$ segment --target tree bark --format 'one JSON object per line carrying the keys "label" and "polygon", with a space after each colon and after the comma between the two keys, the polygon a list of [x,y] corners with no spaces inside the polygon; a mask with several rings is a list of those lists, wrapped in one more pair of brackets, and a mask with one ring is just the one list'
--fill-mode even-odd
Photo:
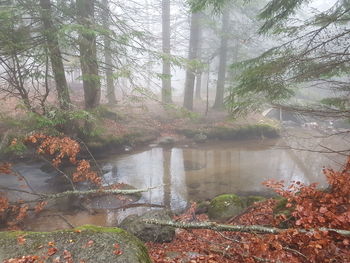
{"label": "tree bark", "polygon": [[[171,48],[170,43],[170,0],[162,0],[162,51],[165,57],[166,56],[170,56],[170,52]],[[163,65],[162,75],[163,73],[162,82],[162,102],[167,103],[171,103],[172,101],[171,78],[171,71],[169,59],[170,58],[164,57],[162,61]]]}
{"label": "tree bark", "polygon": [[[200,25],[200,14],[198,13],[191,13],[190,39],[188,57],[189,61],[196,59],[197,59],[198,47],[199,47]],[[186,75],[185,87],[184,98],[184,102],[183,106],[187,109],[189,110],[193,110],[193,98],[194,94],[195,72],[195,68],[194,68],[190,66],[187,68]]]}
{"label": "tree bark", "polygon": [[58,41],[57,30],[53,23],[52,18],[51,4],[50,0],[40,0],[41,13],[41,17],[44,29],[44,33],[46,40],[48,50],[55,82],[60,108],[65,110],[70,108],[70,104],[71,104],[68,87],[65,75],[64,67]]}
{"label": "tree bark", "polygon": [[227,58],[228,40],[227,33],[229,29],[229,14],[228,9],[226,9],[223,14],[222,20],[221,41],[220,48],[219,63],[219,67],[217,84],[215,101],[213,107],[213,108],[218,109],[223,109],[224,107],[224,92],[225,84],[226,72]]}
{"label": "tree bark", "polygon": [[202,78],[202,72],[198,72],[200,73],[197,73],[196,78],[196,82],[195,95],[195,99],[200,100],[201,100],[201,94]]}
{"label": "tree bark", "polygon": [[93,30],[94,16],[94,8],[95,0],[77,0],[77,16],[79,24],[83,27],[80,32],[79,41],[80,59],[82,74],[84,92],[85,106],[86,109],[90,109],[95,108],[99,105],[101,93],[100,80],[98,73],[97,53],[96,48],[96,36]]}
{"label": "tree bark", "polygon": [[[257,225],[232,225],[218,224],[214,222],[195,222],[197,223],[191,222],[188,223],[184,222],[177,222],[162,220],[150,219],[146,219],[145,223],[158,225],[169,226],[177,228],[190,229],[210,229],[216,231],[221,231],[244,232],[252,233],[273,234],[277,234],[285,231],[289,229],[282,229],[273,227],[269,227]],[[335,232],[341,235],[350,236],[350,231],[341,229],[321,228],[316,229],[295,229],[302,233],[311,233],[317,231],[330,231]]]}
{"label": "tree bark", "polygon": [[[195,97],[195,99],[200,100],[201,100],[201,96],[202,80],[203,72],[202,68],[197,71],[196,78]],[[200,22],[199,27],[199,40],[197,56],[198,60],[202,63],[202,49],[203,33],[203,29]],[[201,19],[202,17],[202,13],[200,17]]]}
{"label": "tree bark", "polygon": [[[109,35],[109,33],[106,33],[104,37],[104,46],[105,66],[106,82],[107,90],[107,94],[106,96],[109,104],[114,104],[117,102],[116,98],[114,85],[113,70],[112,54],[111,49],[111,39]],[[103,24],[104,29],[108,32],[110,32],[109,25],[110,18],[109,20],[110,12],[108,2],[108,0],[102,0],[103,9],[104,9],[102,14]]]}

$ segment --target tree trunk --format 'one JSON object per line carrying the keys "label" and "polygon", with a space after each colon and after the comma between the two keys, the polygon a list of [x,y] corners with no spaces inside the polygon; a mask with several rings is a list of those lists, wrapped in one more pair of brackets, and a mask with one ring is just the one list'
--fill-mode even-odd
{"label": "tree trunk", "polygon": [[195,95],[195,99],[200,100],[201,100],[201,94],[202,78],[202,72],[199,72],[196,76],[196,82]]}
{"label": "tree trunk", "polygon": [[61,109],[69,109],[71,101],[70,100],[69,92],[62,60],[61,52],[59,46],[57,34],[57,30],[52,21],[51,3],[50,0],[40,0],[41,14],[41,18],[43,23],[44,29],[44,33],[49,53],[50,60],[56,86],[59,104]]}
{"label": "tree trunk", "polygon": [[[197,71],[196,78],[195,97],[195,99],[200,100],[201,100],[201,95],[202,79],[203,73],[202,68]],[[199,27],[199,40],[197,56],[200,62],[202,63],[202,49],[203,33],[203,29],[200,22]],[[202,19],[202,15],[201,13],[201,17]]]}
{"label": "tree trunk", "polygon": [[227,34],[229,27],[229,14],[228,10],[225,10],[223,14],[222,20],[221,41],[220,48],[219,63],[219,67],[217,85],[215,101],[213,107],[213,108],[218,109],[223,109],[224,105],[223,101],[224,99],[224,91],[225,85],[226,69],[227,59],[228,39]]}
{"label": "tree trunk", "polygon": [[108,33],[105,34],[104,39],[104,46],[105,66],[106,82],[107,90],[107,94],[106,96],[109,104],[114,104],[117,102],[116,98],[114,85],[113,70],[112,54],[111,49],[111,39],[109,35],[110,30],[109,27],[109,21],[110,12],[108,2],[108,0],[102,0],[103,9],[104,9],[102,13],[103,25],[104,28]]}
{"label": "tree trunk", "polygon": [[[199,39],[200,33],[199,35],[200,27],[199,25],[200,21],[200,14],[198,13],[191,13],[190,39],[188,57],[189,60],[192,60],[197,59],[197,56],[199,44]],[[184,103],[183,105],[186,109],[191,110],[193,109],[193,100],[194,90],[195,74],[195,70],[193,67],[189,66],[187,69],[186,74],[185,88],[184,97]]]}
{"label": "tree trunk", "polygon": [[86,109],[91,109],[96,107],[99,105],[101,93],[100,81],[98,73],[97,53],[96,48],[96,36],[94,31],[93,33],[94,13],[94,0],[77,0],[77,16],[79,24],[83,27],[80,33],[79,45],[80,53],[80,59],[82,74],[84,92],[85,106]]}
{"label": "tree trunk", "polygon": [[[166,56],[170,56],[170,4],[170,0],[162,0],[162,51],[165,57]],[[162,84],[162,102],[166,103],[170,103],[172,102],[171,79],[171,74],[170,63],[168,58],[164,57],[162,63],[163,61],[163,68],[162,75],[163,73]]]}

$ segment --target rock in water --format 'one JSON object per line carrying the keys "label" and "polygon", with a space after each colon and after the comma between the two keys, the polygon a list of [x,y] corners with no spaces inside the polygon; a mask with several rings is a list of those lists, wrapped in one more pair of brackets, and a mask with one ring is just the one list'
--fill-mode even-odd
{"label": "rock in water", "polygon": [[158,145],[164,146],[173,145],[176,141],[177,140],[173,137],[169,136],[165,136],[165,137],[160,138],[158,142]]}
{"label": "rock in water", "polygon": [[233,194],[223,194],[225,195],[220,195],[211,200],[211,201],[208,208],[208,215],[210,219],[220,221],[224,221],[232,217],[237,215],[243,211],[244,205],[241,199],[237,195]]}
{"label": "rock in water", "polygon": [[148,224],[143,221],[146,219],[171,220],[171,218],[168,211],[164,210],[156,210],[148,212],[141,216],[135,215],[131,215],[127,217],[121,222],[120,227],[133,234],[139,238],[143,241],[147,242],[151,241],[152,242],[171,242],[175,235],[175,229],[171,227],[165,226],[161,226],[152,224]]}
{"label": "rock in water", "polygon": [[[53,262],[54,259],[58,258],[60,262],[67,262],[67,252],[71,253],[72,262],[90,262],[101,263],[105,262],[112,263],[150,263],[152,262],[143,243],[134,236],[119,228],[109,228],[86,225],[73,230],[69,230],[50,232],[0,232],[0,263],[8,259],[31,255],[35,255],[39,257],[40,263],[43,256],[45,258],[49,257],[46,262]],[[18,238],[23,237],[23,242],[19,245]]]}

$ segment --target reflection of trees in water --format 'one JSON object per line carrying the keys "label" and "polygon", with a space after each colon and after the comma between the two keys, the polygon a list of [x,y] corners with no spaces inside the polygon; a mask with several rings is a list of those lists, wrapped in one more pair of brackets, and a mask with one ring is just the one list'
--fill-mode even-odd
{"label": "reflection of trees in water", "polygon": [[164,192],[163,203],[165,206],[165,207],[170,209],[171,207],[170,203],[171,201],[171,176],[170,169],[171,155],[171,151],[168,149],[164,150],[163,151],[163,176]]}

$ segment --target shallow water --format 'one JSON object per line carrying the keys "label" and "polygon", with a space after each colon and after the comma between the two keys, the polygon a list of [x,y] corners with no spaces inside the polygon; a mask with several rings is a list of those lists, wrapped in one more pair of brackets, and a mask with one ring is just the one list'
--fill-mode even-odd
{"label": "shallow water", "polygon": [[307,167],[297,159],[294,153],[289,150],[278,147],[279,140],[256,140],[240,142],[213,142],[209,144],[200,145],[195,148],[163,148],[157,147],[134,154],[121,156],[103,161],[103,170],[108,172],[103,176],[106,183],[124,182],[139,188],[159,187],[143,194],[144,201],[155,204],[162,204],[174,211],[183,210],[191,200],[196,201],[210,199],[220,194],[227,193],[234,193],[242,195],[256,194],[263,195],[272,195],[271,191],[261,184],[269,179],[283,180],[287,182],[292,181],[300,181],[305,183],[316,182],[324,182],[321,173],[309,173]]}
{"label": "shallow water", "polygon": [[[107,159],[98,161],[104,173],[103,178],[104,184],[123,183],[129,184],[137,188],[158,187],[142,194],[142,198],[137,202],[152,204],[163,205],[176,212],[180,212],[188,206],[189,202],[210,199],[220,194],[229,193],[235,193],[241,195],[259,195],[272,196],[272,191],[263,186],[261,183],[269,179],[283,180],[287,183],[291,181],[300,181],[304,183],[318,182],[322,185],[325,181],[321,171],[321,164],[316,172],[292,150],[280,148],[284,140],[270,140],[266,139],[236,142],[216,141],[191,147],[182,147],[166,148],[156,147],[128,154],[111,156]],[[26,221],[26,230],[46,231],[70,227],[69,223],[74,226],[85,224],[93,224],[105,226],[115,226],[129,214],[141,214],[152,208],[148,207],[136,207],[125,209],[120,209],[120,202],[91,202],[91,206],[98,212],[92,215],[85,211],[70,208],[72,201],[66,200],[60,204],[60,208],[45,212],[33,220]],[[69,185],[63,183],[61,176],[54,172],[46,173],[40,170],[41,164],[21,164],[17,167],[28,180],[36,184],[41,180],[37,189],[46,192],[56,192]],[[9,188],[13,182],[14,178],[10,178],[7,184]]]}

